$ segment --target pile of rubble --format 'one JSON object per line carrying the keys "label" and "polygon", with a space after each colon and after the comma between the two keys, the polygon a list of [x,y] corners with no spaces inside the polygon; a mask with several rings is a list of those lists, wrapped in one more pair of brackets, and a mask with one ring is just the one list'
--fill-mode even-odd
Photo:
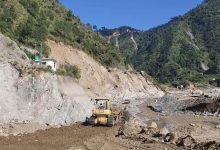
{"label": "pile of rubble", "polygon": [[172,149],[179,149],[177,148],[184,149],[205,150],[216,150],[220,149],[220,143],[214,141],[200,142],[195,139],[190,135],[185,135],[179,136],[171,127],[167,125],[163,126],[165,127],[159,128],[156,122],[152,122],[151,125],[147,126],[140,125],[135,119],[130,119],[129,122],[126,122],[123,127],[120,127],[116,136],[116,137],[120,137],[122,139],[132,141],[139,142],[140,145],[155,144],[159,144],[165,146],[166,150],[168,146]]}
{"label": "pile of rubble", "polygon": [[188,97],[185,96],[187,95],[181,96],[185,98],[183,99],[180,98],[182,97],[178,97],[174,94],[166,94],[155,102],[149,105],[150,108],[154,111],[162,113],[166,113],[183,112],[181,111],[188,112],[193,112],[197,115],[220,116],[220,98],[219,93],[220,95],[220,90],[218,89],[213,89],[215,90],[211,90],[208,92],[201,92],[200,91],[201,95],[194,96],[192,92],[192,95],[188,95]]}

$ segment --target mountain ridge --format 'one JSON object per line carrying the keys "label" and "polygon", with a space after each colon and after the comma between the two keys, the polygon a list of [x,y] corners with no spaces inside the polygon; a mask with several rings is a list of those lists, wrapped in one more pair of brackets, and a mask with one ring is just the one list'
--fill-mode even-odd
{"label": "mountain ridge", "polygon": [[[139,31],[133,36],[138,46],[138,50],[131,49],[131,44],[126,44],[120,50],[125,57],[129,56],[129,60],[137,70],[144,70],[162,83],[168,83],[177,82],[183,84],[188,84],[188,82],[207,82],[213,78],[218,78],[220,71],[220,54],[219,47],[220,35],[218,22],[220,22],[220,2],[217,0],[205,0],[202,4],[191,10],[183,16],[178,16],[173,18],[167,23],[152,29],[145,31]],[[130,49],[130,53],[128,55],[123,53],[126,49]],[[126,37],[123,42],[129,41],[129,37]],[[117,28],[113,30],[117,31]]]}

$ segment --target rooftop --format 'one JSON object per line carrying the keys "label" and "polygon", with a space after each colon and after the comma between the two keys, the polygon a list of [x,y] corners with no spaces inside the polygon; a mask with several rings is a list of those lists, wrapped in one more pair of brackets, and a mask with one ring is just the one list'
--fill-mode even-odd
{"label": "rooftop", "polygon": [[56,62],[56,60],[52,58],[42,58],[41,61],[51,61]]}

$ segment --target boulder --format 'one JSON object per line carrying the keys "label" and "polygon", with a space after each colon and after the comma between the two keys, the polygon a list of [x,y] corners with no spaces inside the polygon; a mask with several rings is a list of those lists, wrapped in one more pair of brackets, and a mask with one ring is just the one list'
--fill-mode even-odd
{"label": "boulder", "polygon": [[181,146],[191,148],[195,146],[196,142],[194,138],[193,138],[189,135],[185,137],[181,137],[176,141],[176,145],[179,146]]}
{"label": "boulder", "polygon": [[170,142],[174,140],[175,138],[175,134],[171,133],[168,133],[164,138],[164,140],[163,138],[164,142]]}
{"label": "boulder", "polygon": [[156,122],[152,122],[150,126],[151,128],[155,128],[156,129],[158,127]]}
{"label": "boulder", "polygon": [[170,133],[168,129],[165,127],[164,127],[160,129],[159,133],[162,135],[168,135],[166,134]]}
{"label": "boulder", "polygon": [[204,95],[204,92],[201,90],[196,90],[192,92],[192,96],[194,97],[198,97]]}
{"label": "boulder", "polygon": [[217,124],[215,128],[217,129],[220,129],[220,123],[218,126]]}

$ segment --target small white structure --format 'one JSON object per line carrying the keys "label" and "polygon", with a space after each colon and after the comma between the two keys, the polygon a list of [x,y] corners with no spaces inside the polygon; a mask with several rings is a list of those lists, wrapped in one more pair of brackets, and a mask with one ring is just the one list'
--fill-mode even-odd
{"label": "small white structure", "polygon": [[56,71],[57,67],[57,64],[55,59],[46,58],[42,58],[41,60],[41,64],[44,65],[48,66],[54,71]]}

